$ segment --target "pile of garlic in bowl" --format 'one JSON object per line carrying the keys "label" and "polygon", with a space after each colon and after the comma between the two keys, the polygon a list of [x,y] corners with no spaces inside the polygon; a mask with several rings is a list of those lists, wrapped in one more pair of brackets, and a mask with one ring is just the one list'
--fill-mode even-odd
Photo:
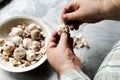
{"label": "pile of garlic in bowl", "polygon": [[[8,66],[9,66],[14,69],[22,69],[18,71],[7,70],[7,71],[16,72],[22,72],[27,71],[33,69],[43,63],[46,59],[45,47],[47,42],[46,37],[47,39],[49,34],[49,29],[47,30],[46,26],[41,23],[40,24],[37,20],[33,20],[32,18],[25,17],[27,18],[22,17],[18,17],[9,20],[5,22],[7,23],[2,24],[2,27],[0,27],[0,33],[3,33],[0,36],[0,66],[0,68],[2,63],[5,67]],[[9,28],[5,27],[8,26],[10,25],[10,28],[8,27]],[[15,25],[12,25],[10,24],[14,24]],[[22,70],[23,67],[24,70]],[[26,69],[26,70],[24,69],[25,67]],[[4,69],[6,70],[6,68]],[[5,31],[6,30],[8,31]],[[2,67],[3,69],[3,66]]]}

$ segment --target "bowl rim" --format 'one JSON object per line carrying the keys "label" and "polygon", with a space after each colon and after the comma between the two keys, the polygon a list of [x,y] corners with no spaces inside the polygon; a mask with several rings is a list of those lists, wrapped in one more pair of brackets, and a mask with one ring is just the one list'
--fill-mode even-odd
{"label": "bowl rim", "polygon": [[[15,68],[17,69],[13,68],[9,68],[6,66],[2,64],[1,63],[1,62],[0,61],[1,66],[0,64],[0,68],[6,71],[19,73],[20,72],[26,72],[34,69],[38,67],[43,63],[46,61],[47,57],[46,53],[38,62],[32,65],[22,68]],[[48,37],[49,35],[48,39],[49,38],[51,34],[50,35],[50,30],[52,33],[52,28],[51,28],[41,20],[34,17],[26,16],[16,16],[9,18],[0,23],[0,27],[9,21],[15,19],[29,19],[33,21],[34,22],[36,22],[42,25],[43,26],[47,26],[44,28],[49,28],[48,31],[49,29]],[[46,31],[47,31],[47,30],[46,29]],[[46,44],[47,46],[47,43]]]}

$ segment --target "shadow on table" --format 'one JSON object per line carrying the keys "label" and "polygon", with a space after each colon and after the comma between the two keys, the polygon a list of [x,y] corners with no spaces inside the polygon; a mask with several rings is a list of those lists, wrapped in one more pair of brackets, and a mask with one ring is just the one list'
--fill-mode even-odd
{"label": "shadow on table", "polygon": [[8,74],[16,80],[48,80],[50,77],[51,76],[53,75],[54,71],[47,61],[46,62],[42,64],[42,65],[35,69],[27,72],[21,73],[12,73],[8,72]]}

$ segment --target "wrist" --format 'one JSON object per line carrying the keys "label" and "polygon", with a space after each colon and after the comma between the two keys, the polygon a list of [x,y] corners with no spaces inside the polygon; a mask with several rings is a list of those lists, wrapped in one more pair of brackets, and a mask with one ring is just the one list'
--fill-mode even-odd
{"label": "wrist", "polygon": [[64,73],[71,70],[75,70],[79,72],[80,71],[82,71],[80,67],[81,66],[79,66],[72,64],[64,64],[66,65],[62,65],[60,71],[59,69],[58,73],[60,76]]}

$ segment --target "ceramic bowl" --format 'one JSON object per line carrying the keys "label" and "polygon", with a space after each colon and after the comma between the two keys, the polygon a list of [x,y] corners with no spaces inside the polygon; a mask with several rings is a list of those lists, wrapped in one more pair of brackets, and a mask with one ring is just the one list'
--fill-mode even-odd
{"label": "ceramic bowl", "polygon": [[[26,24],[34,23],[41,26],[42,30],[46,33],[45,45],[47,45],[48,40],[51,34],[51,30],[49,26],[48,26],[41,20],[36,19],[32,17],[20,16],[15,16],[17,17],[13,17],[8,19],[4,21],[0,24],[0,38],[6,38],[10,32],[11,28],[14,27],[19,24],[28,23]],[[46,53],[38,62],[34,64],[23,68],[19,68],[15,67],[9,65],[8,62],[4,61],[5,60],[0,60],[0,68],[1,68],[7,71],[12,72],[25,72],[33,69],[39,66],[44,62],[45,62],[46,58],[47,60]]]}

